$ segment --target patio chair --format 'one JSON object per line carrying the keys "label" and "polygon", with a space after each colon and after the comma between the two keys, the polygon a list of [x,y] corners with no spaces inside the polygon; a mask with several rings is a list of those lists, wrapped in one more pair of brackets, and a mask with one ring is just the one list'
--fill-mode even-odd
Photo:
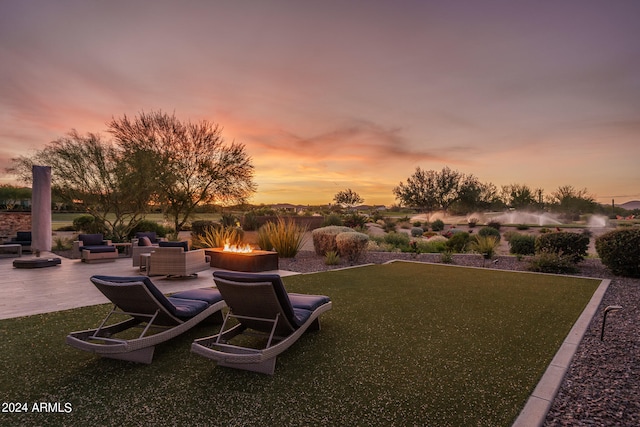
{"label": "patio chair", "polygon": [[[154,249],[150,254],[148,269],[146,274],[150,276],[157,275],[164,275],[173,278],[178,278],[197,277],[198,272],[210,269],[210,265],[204,250],[202,249],[185,251],[186,241],[184,246],[161,246]],[[167,244],[173,242],[165,242]]]}
{"label": "patio chair", "polygon": [[[92,276],[89,280],[115,305],[96,329],[72,332],[66,338],[66,343],[75,348],[97,354],[103,357],[150,364],[152,360],[155,346],[179,335],[205,320],[221,323],[222,319],[221,309],[226,305],[219,292],[213,288],[188,290],[166,297],[153,283],[148,277],[130,277]],[[127,319],[107,324],[113,315],[122,318],[123,314]],[[133,329],[143,329],[139,335],[132,334]]]}
{"label": "patio chair", "polygon": [[[195,340],[192,346],[192,352],[216,361],[217,365],[268,374],[274,374],[276,357],[296,342],[306,330],[320,330],[319,316],[332,308],[332,303],[327,296],[287,293],[279,275],[215,271],[212,277],[229,308],[219,334]],[[231,343],[234,337],[243,336],[243,345]],[[248,346],[247,337],[257,337],[256,345]],[[227,324],[232,317],[239,323],[227,329]]]}
{"label": "patio chair", "polygon": [[17,231],[17,235],[11,239],[8,243],[13,244],[20,244],[23,251],[31,251],[32,235],[32,231]]}
{"label": "patio chair", "polygon": [[82,261],[86,263],[95,262],[115,261],[118,256],[117,248],[113,245],[110,240],[105,240],[102,234],[80,234],[77,241],[74,241],[74,256],[79,252]]}
{"label": "patio chair", "polygon": [[166,238],[158,237],[155,232],[136,232],[135,237],[131,239],[132,247],[132,259],[133,267],[140,267],[140,255],[149,253],[156,249],[160,244],[160,242],[166,241]]}

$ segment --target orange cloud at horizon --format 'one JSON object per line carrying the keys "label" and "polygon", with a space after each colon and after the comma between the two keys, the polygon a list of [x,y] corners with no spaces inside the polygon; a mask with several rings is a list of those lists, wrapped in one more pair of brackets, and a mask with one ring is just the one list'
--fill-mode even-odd
{"label": "orange cloud at horizon", "polygon": [[[133,116],[142,111],[163,110],[185,120],[207,119],[222,125],[225,139],[245,144],[254,162],[258,190],[253,202],[329,204],[337,192],[349,187],[360,194],[367,204],[393,204],[392,189],[419,168],[439,170],[446,166],[498,186],[519,183],[550,193],[563,184],[586,189],[604,203],[639,199],[640,118],[640,2],[586,2],[579,0],[556,2],[487,0],[482,2],[369,2],[365,11],[358,3],[264,1],[247,4],[198,2],[186,8],[178,2],[158,2],[151,15],[143,1],[126,5],[108,2],[79,2],[58,5],[45,0],[23,2],[0,2],[0,171],[9,165],[9,158],[30,153],[74,128],[81,132],[103,132],[112,116]],[[0,174],[0,184],[12,179]]]}

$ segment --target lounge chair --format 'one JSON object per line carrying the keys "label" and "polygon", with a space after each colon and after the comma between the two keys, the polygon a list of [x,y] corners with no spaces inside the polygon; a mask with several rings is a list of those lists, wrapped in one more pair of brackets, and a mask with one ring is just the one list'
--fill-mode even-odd
{"label": "lounge chair", "polygon": [[[215,360],[218,365],[268,374],[274,374],[276,357],[292,345],[306,330],[320,330],[319,315],[332,308],[332,304],[328,296],[287,293],[279,275],[270,274],[258,274],[217,271],[213,274],[216,285],[230,309],[226,315],[219,335],[194,340],[192,351],[202,356]],[[260,348],[254,348],[233,344],[230,340],[240,335],[244,337],[255,336],[262,338]],[[234,318],[239,322],[234,326],[226,329],[229,318]]]}
{"label": "lounge chair", "polygon": [[117,249],[110,240],[105,240],[102,234],[80,234],[77,241],[74,241],[74,246],[73,253],[75,258],[79,253],[80,255],[81,261],[89,263],[94,262],[104,262],[115,261],[118,257],[118,253]]}
{"label": "lounge chair", "polygon": [[[92,276],[89,280],[115,305],[98,328],[70,333],[66,338],[66,343],[76,348],[94,353],[105,357],[149,364],[152,360],[155,346],[179,335],[206,319],[220,323],[222,319],[221,310],[225,305],[219,292],[214,289],[197,289],[185,291],[166,297],[161,292],[148,277],[130,277]],[[132,338],[118,338],[115,334],[124,333],[134,328],[143,329],[139,336]],[[129,319],[108,325],[109,317],[127,315]]]}
{"label": "lounge chair", "polygon": [[[161,246],[156,248],[150,253],[148,268],[146,274],[149,276],[163,275],[174,278],[193,278],[197,277],[197,273],[201,271],[209,270],[210,266],[208,258],[203,249],[191,250],[186,250],[187,242],[168,242],[161,242]],[[168,246],[172,243],[176,243],[176,246]],[[184,245],[177,245],[180,243],[184,243]],[[162,246],[163,243],[167,246]]]}
{"label": "lounge chair", "polygon": [[134,238],[131,239],[132,247],[132,262],[134,267],[139,267],[140,265],[141,254],[147,254],[156,249],[162,241],[166,241],[165,238],[158,237],[155,232],[137,232]]}

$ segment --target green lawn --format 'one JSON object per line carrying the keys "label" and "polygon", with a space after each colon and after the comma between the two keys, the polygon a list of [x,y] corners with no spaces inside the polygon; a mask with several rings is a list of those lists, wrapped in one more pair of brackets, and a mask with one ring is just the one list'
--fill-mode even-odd
{"label": "green lawn", "polygon": [[291,277],[284,279],[289,291],[326,294],[332,298],[335,308],[321,317],[322,331],[307,334],[278,359],[274,377],[217,367],[213,362],[190,353],[192,339],[213,334],[215,329],[202,326],[158,348],[152,366],[98,358],[66,346],[63,339],[69,331],[95,326],[108,307],[98,306],[36,316],[0,321],[0,394],[3,402],[52,402],[71,403],[71,414],[0,414],[0,425],[256,425],[354,425],[507,426],[512,423],[566,335],[599,284],[598,280],[412,263],[397,263]]}

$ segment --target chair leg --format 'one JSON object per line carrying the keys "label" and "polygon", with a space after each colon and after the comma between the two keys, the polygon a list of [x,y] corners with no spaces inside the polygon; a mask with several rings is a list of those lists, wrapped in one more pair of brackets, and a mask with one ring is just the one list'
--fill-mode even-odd
{"label": "chair leg", "polygon": [[138,363],[151,364],[152,362],[155,346],[149,346],[135,351],[124,353],[114,353],[108,354],[104,353],[100,353],[100,356],[115,359],[134,362]]}
{"label": "chair leg", "polygon": [[216,362],[218,366],[230,367],[231,368],[250,371],[264,374],[273,375],[275,371],[276,356],[272,358],[261,362],[253,363],[232,363],[221,361]]}

